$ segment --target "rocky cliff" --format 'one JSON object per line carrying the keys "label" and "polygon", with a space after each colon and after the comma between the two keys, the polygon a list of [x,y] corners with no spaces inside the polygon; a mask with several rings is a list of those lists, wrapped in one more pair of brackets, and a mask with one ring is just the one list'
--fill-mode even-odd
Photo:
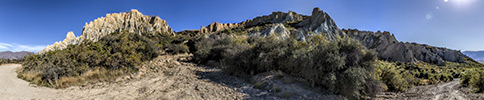
{"label": "rocky cliff", "polygon": [[[251,27],[264,26],[264,29],[249,33],[248,35],[267,36],[274,34],[283,38],[295,38],[301,40],[305,40],[306,36],[321,34],[327,36],[330,40],[334,39],[338,36],[347,36],[360,41],[366,47],[374,50],[378,53],[378,57],[383,60],[406,62],[416,62],[420,61],[440,65],[445,65],[445,61],[463,63],[466,56],[458,51],[444,48],[429,46],[429,45],[413,43],[401,42],[396,39],[394,35],[389,32],[381,32],[361,31],[354,29],[339,29],[331,17],[326,13],[318,8],[314,8],[311,16],[302,15],[291,11],[286,13],[282,12],[273,12],[272,14],[265,16],[261,16],[236,24],[237,26],[252,30]],[[222,30],[235,28],[233,27],[227,28],[226,25],[218,25],[218,31],[206,31],[203,33],[216,33]],[[213,26],[211,23],[210,27]]]}
{"label": "rocky cliff", "polygon": [[275,35],[283,38],[294,38],[304,41],[308,35],[322,35],[327,36],[331,41],[338,36],[347,36],[360,41],[365,46],[370,49],[374,49],[378,53],[378,57],[383,60],[406,62],[416,62],[421,61],[441,65],[445,65],[445,61],[447,61],[463,63],[466,56],[459,51],[422,44],[402,42],[397,40],[394,35],[389,32],[381,32],[361,31],[353,29],[339,29],[333,19],[325,12],[318,8],[314,8],[310,16],[296,13],[291,11],[286,12],[274,12],[269,15],[261,16],[238,23],[221,23],[215,22],[196,30],[187,30],[175,33],[167,24],[165,21],[156,16],[147,16],[135,10],[129,12],[109,14],[104,17],[99,18],[85,25],[81,36],[77,37],[71,32],[68,33],[64,41],[57,42],[40,52],[41,53],[51,50],[62,49],[71,44],[78,44],[82,41],[96,41],[104,36],[113,32],[126,31],[133,33],[153,33],[151,34],[161,33],[191,35],[210,35],[215,33],[220,34],[230,31],[244,32],[251,36],[266,36]]}
{"label": "rocky cliff", "polygon": [[73,44],[74,45],[82,42],[83,41],[91,41],[96,42],[101,38],[109,34],[114,32],[127,31],[131,33],[152,33],[154,34],[159,33],[163,33],[174,34],[174,32],[168,25],[165,20],[161,19],[157,16],[152,16],[144,15],[137,10],[134,9],[129,12],[116,13],[108,14],[104,17],[99,18],[86,24],[83,29],[81,36],[77,37],[72,32],[68,32],[65,41],[60,41],[48,46],[43,50],[39,52],[41,54],[51,50],[56,50],[65,48],[69,45]]}
{"label": "rocky cliff", "polygon": [[439,65],[445,65],[445,61],[447,61],[463,63],[466,56],[458,51],[444,48],[436,47],[431,46],[423,44],[400,42],[396,39],[394,35],[387,32],[380,32],[360,31],[352,29],[347,30],[343,29],[342,32],[346,35],[360,41],[360,43],[370,49],[374,49],[377,52],[380,59],[393,61],[410,62],[421,61]]}

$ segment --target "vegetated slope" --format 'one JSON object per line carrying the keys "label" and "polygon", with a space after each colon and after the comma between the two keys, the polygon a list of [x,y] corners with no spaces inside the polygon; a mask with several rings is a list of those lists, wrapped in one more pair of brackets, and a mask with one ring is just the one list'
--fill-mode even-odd
{"label": "vegetated slope", "polygon": [[33,53],[25,51],[18,52],[4,51],[5,52],[0,52],[0,66],[1,64],[14,63],[18,63],[20,61],[26,56],[33,54]]}
{"label": "vegetated slope", "polygon": [[24,51],[18,52],[4,51],[5,52],[0,52],[0,59],[22,59],[22,58],[31,54],[34,54],[31,52]]}
{"label": "vegetated slope", "polygon": [[[95,20],[86,25],[81,36],[76,37],[70,31],[64,41],[58,42],[48,47],[38,54],[27,57],[23,67],[19,73],[20,77],[39,85],[61,88],[73,85],[78,85],[88,82],[110,81],[120,76],[139,72],[141,63],[150,61],[161,52],[173,54],[188,52],[194,54],[194,58],[197,63],[221,68],[225,72],[243,78],[255,78],[260,74],[277,71],[291,77],[300,78],[301,83],[314,88],[318,91],[328,91],[332,94],[342,95],[350,99],[362,99],[372,97],[382,90],[391,91],[403,91],[413,86],[418,85],[436,84],[442,82],[450,81],[454,78],[461,77],[461,72],[467,72],[467,69],[479,69],[482,65],[475,62],[458,51],[421,44],[400,42],[388,32],[375,32],[352,30],[343,30],[339,29],[329,15],[316,7],[310,16],[298,14],[294,12],[274,12],[270,15],[257,17],[240,23],[234,23],[228,24],[215,22],[198,30],[187,30],[175,33],[168,26],[165,21],[155,16],[146,16],[135,10],[126,13],[108,14],[104,17]],[[278,93],[277,85],[254,82],[256,87],[273,87],[267,89]],[[478,85],[473,78],[468,80],[474,80],[463,84]],[[376,61],[376,57],[380,60],[386,61]]]}
{"label": "vegetated slope", "polygon": [[479,62],[484,63],[484,51],[464,51],[463,54],[464,54]]}

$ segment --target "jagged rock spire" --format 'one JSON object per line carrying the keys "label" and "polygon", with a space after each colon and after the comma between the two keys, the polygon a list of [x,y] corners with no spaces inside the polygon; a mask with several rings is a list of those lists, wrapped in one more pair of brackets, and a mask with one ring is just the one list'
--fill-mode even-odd
{"label": "jagged rock spire", "polygon": [[93,21],[86,23],[82,31],[82,35],[76,38],[72,31],[68,33],[64,41],[60,41],[48,46],[43,50],[38,53],[43,53],[52,50],[58,50],[63,49],[72,44],[78,44],[82,41],[86,40],[95,42],[107,35],[114,32],[129,31],[127,32],[140,34],[143,33],[153,33],[151,34],[163,33],[174,34],[174,32],[168,25],[165,20],[161,19],[157,16],[150,16],[144,15],[137,10],[133,9],[128,12],[116,13],[106,14],[106,16],[98,18]]}

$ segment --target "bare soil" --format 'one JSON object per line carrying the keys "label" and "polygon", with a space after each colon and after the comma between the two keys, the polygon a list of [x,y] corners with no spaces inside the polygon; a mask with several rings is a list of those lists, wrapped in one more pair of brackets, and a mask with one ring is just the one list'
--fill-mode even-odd
{"label": "bare soil", "polygon": [[484,95],[480,93],[473,93],[463,87],[460,87],[460,80],[458,79],[454,79],[453,81],[437,84],[435,85],[419,86],[411,88],[406,91],[402,93],[399,93],[387,92],[382,95],[378,95],[378,99],[385,100],[482,100],[484,99]]}
{"label": "bare soil", "polygon": [[22,66],[18,64],[0,65],[0,94],[0,98],[9,100],[28,99],[62,99],[84,99],[133,100],[151,100],[155,99],[168,100],[178,99],[185,100],[200,100],[207,99],[211,100],[244,99],[314,99],[334,100],[341,99],[341,96],[331,94],[320,89],[308,87],[302,83],[299,79],[288,76],[281,72],[276,71],[259,74],[253,77],[243,78],[237,77],[223,73],[221,69],[213,67],[203,66],[197,65],[186,61],[192,56],[187,54],[179,55],[164,55],[144,64],[140,68],[139,73],[123,76],[113,81],[99,82],[94,84],[90,83],[79,86],[73,86],[63,89],[55,89],[43,87],[38,87],[18,78],[15,70]]}

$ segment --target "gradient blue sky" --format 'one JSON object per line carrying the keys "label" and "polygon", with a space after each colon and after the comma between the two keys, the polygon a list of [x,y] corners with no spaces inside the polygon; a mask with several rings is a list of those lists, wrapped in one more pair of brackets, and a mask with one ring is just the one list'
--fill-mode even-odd
{"label": "gradient blue sky", "polygon": [[263,15],[267,15],[274,11],[286,11],[291,10],[302,14],[309,15],[314,7],[318,7],[330,14],[340,28],[348,28],[373,31],[389,31],[394,34],[398,40],[403,41],[422,43],[442,47],[460,50],[484,50],[484,7],[484,1],[480,0],[241,0],[237,1],[231,0],[166,0],[162,1],[148,0],[42,0],[2,0],[0,3],[0,51],[12,50],[13,51],[37,51],[48,45],[52,44],[56,41],[60,41],[64,39],[67,32],[72,30],[77,36],[81,35],[82,28],[86,23],[99,17],[103,17],[107,13],[125,12],[131,9],[137,9],[141,12],[147,15],[157,15],[168,22],[169,25],[176,31],[188,29],[196,29],[209,24],[215,21],[226,23],[235,23]]}

